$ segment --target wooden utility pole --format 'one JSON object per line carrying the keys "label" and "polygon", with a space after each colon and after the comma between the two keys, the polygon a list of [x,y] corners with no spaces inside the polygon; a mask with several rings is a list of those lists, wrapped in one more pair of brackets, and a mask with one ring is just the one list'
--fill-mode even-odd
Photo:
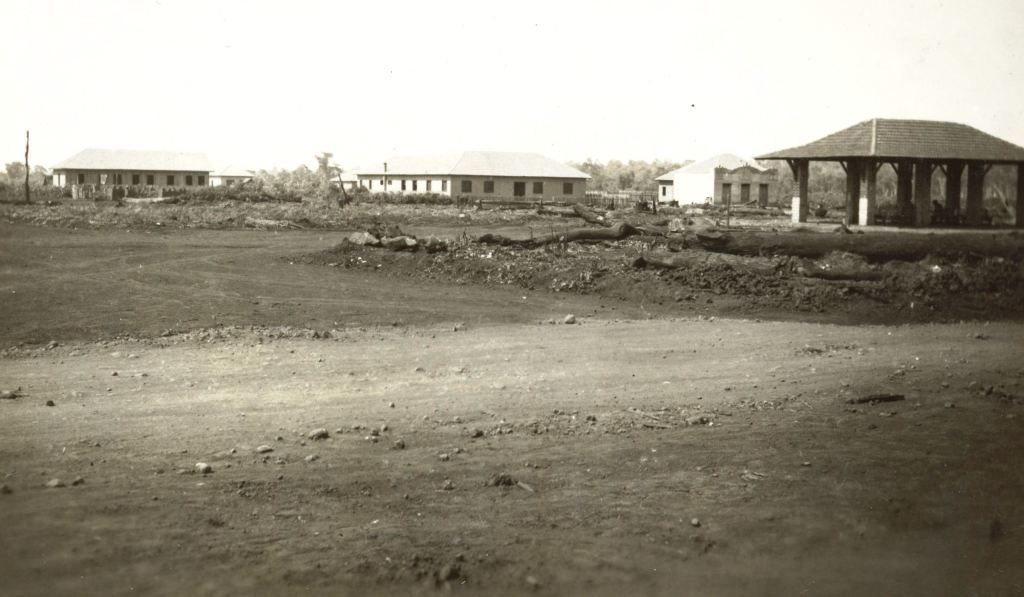
{"label": "wooden utility pole", "polygon": [[30,189],[29,178],[30,174],[29,159],[29,132],[27,129],[26,134],[25,163],[25,181],[24,185],[25,193],[25,202],[30,204]]}

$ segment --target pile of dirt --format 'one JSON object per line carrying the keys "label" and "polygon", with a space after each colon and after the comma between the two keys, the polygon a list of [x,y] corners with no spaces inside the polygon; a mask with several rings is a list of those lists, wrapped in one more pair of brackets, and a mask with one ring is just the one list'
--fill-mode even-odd
{"label": "pile of dirt", "polygon": [[418,278],[460,284],[509,285],[523,288],[596,295],[647,304],[688,303],[710,304],[723,297],[737,298],[753,311],[828,312],[854,309],[904,311],[917,309],[927,319],[960,318],[984,310],[989,317],[1022,315],[1020,299],[1024,298],[1024,265],[998,257],[966,262],[930,258],[919,262],[893,262],[877,265],[849,253],[831,253],[818,260],[784,256],[747,257],[687,249],[667,254],[686,265],[669,269],[637,266],[643,256],[666,250],[665,242],[634,238],[588,244],[569,243],[530,248],[476,244],[468,240],[449,242],[447,251],[434,253],[387,251],[346,242],[325,251],[303,257],[307,263],[372,270],[386,275]]}

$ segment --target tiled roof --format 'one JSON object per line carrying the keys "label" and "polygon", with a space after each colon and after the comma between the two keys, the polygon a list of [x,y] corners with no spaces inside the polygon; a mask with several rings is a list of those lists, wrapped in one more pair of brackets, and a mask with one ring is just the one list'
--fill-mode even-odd
{"label": "tiled roof", "polygon": [[53,170],[118,170],[210,172],[214,169],[204,153],[192,153],[161,151],[86,149],[54,166]]}
{"label": "tiled roof", "polygon": [[[586,179],[591,178],[586,173],[541,155],[532,153],[477,151],[468,151],[461,154],[452,155],[403,157],[388,159],[387,164],[387,172],[388,176],[422,175],[449,176],[453,175],[476,176]],[[358,174],[378,176],[384,174],[382,166],[374,169],[364,169]]]}
{"label": "tiled roof", "polygon": [[761,172],[768,170],[750,159],[745,159],[735,155],[726,153],[717,155],[707,159],[687,165],[659,176],[655,181],[672,181],[677,174],[704,174],[713,172],[715,169],[722,168],[731,171],[744,167],[749,167]]}
{"label": "tiled roof", "polygon": [[960,123],[918,120],[871,119],[834,133],[808,144],[759,156],[758,159],[833,159],[859,157],[948,160],[971,160],[991,162],[1024,162],[1024,148]]}

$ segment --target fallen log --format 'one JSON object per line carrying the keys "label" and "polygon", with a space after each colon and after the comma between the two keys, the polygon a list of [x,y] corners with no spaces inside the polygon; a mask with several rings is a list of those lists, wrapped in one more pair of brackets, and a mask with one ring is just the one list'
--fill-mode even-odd
{"label": "fallen log", "polygon": [[500,235],[488,233],[477,238],[477,242],[481,244],[493,244],[503,246],[517,246],[527,248],[534,248],[550,244],[587,241],[619,240],[633,235],[640,234],[641,230],[627,223],[620,223],[612,227],[599,229],[587,228],[574,229],[563,232],[527,239],[514,239]]}
{"label": "fallen log", "polygon": [[905,396],[901,394],[895,394],[882,393],[878,394],[872,394],[864,397],[852,398],[847,400],[847,404],[871,404],[889,402],[904,401]]}
{"label": "fallen log", "polygon": [[695,235],[700,246],[709,251],[748,256],[782,255],[809,258],[819,258],[836,251],[847,252],[862,256],[870,262],[903,261],[918,261],[930,255],[952,258],[1002,257],[1018,261],[1024,257],[1024,238],[1010,234],[974,233],[940,234],[928,234],[897,232],[877,232],[865,234],[800,233],[740,231]]}
{"label": "fallen log", "polygon": [[604,227],[610,227],[611,225],[604,217],[593,213],[583,205],[576,203],[571,207],[574,213],[588,223]]}
{"label": "fallen log", "polygon": [[668,270],[679,269],[689,269],[713,263],[721,263],[728,264],[734,270],[765,276],[776,276],[776,268],[770,264],[752,263],[745,259],[728,255],[710,255],[696,251],[688,251],[669,254],[645,254],[633,260],[632,266],[636,268],[644,268],[649,267]]}

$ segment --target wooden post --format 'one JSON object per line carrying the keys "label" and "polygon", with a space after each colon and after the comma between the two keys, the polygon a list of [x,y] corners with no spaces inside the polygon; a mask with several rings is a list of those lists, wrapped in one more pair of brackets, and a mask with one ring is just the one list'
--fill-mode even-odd
{"label": "wooden post", "polygon": [[865,196],[860,198],[859,223],[862,226],[867,226],[874,225],[874,221],[876,209],[877,191],[877,173],[880,165],[872,161],[868,161],[863,165],[865,166],[866,192]]}
{"label": "wooden post", "polygon": [[1024,228],[1024,163],[1018,163],[1017,167],[1016,194],[1016,209],[1015,226],[1019,228]]}
{"label": "wooden post", "polygon": [[848,226],[855,225],[858,221],[858,206],[860,198],[861,177],[862,165],[860,161],[852,158],[847,164],[846,170],[847,180],[846,212],[845,213],[844,224]]}
{"label": "wooden post", "polygon": [[914,164],[914,225],[920,227],[926,226],[930,223],[931,205],[931,185],[932,165],[926,161],[919,161]]}
{"label": "wooden post", "polygon": [[29,178],[30,174],[29,155],[29,131],[26,131],[25,161],[25,170],[26,168],[24,185],[25,199],[25,203],[30,203],[30,187]]}
{"label": "wooden post", "polygon": [[959,217],[961,210],[961,200],[962,174],[964,167],[964,163],[959,161],[951,161],[946,166],[945,172],[946,176],[945,183],[945,208],[948,216],[954,220]]}
{"label": "wooden post", "polygon": [[913,208],[912,201],[913,179],[913,163],[906,160],[901,160],[895,164],[895,168],[897,176],[897,208],[901,224],[905,225],[913,221]]}
{"label": "wooden post", "polygon": [[808,191],[809,165],[809,160],[803,159],[799,159],[788,162],[791,168],[795,179],[797,183],[797,195],[792,198],[792,209],[791,220],[795,223],[799,223],[806,222],[809,210]]}
{"label": "wooden post", "polygon": [[980,163],[969,163],[967,170],[966,218],[967,225],[972,226],[980,226],[983,207],[983,194],[984,180],[986,171],[984,165]]}

